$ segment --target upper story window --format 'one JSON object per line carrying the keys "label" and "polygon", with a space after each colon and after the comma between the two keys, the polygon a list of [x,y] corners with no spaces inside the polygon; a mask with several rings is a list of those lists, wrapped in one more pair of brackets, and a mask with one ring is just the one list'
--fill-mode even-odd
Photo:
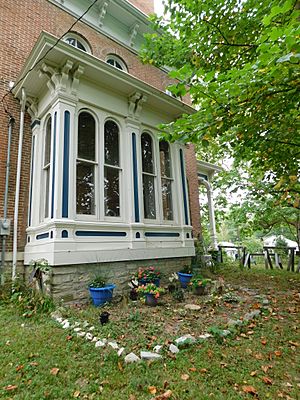
{"label": "upper story window", "polygon": [[120,217],[120,174],[121,170],[120,167],[119,144],[119,128],[117,124],[111,120],[105,121],[104,130],[104,208],[105,216]]}
{"label": "upper story window", "polygon": [[88,53],[91,53],[91,49],[87,42],[80,36],[74,33],[69,33],[71,34],[66,35],[63,40],[69,44],[79,49]]}
{"label": "upper story window", "polygon": [[115,55],[110,55],[112,54],[108,55],[106,59],[106,63],[107,63],[117,68],[126,72],[128,72],[127,66],[126,65],[123,60],[119,57]]}
{"label": "upper story window", "polygon": [[143,192],[144,214],[144,219],[156,219],[155,193],[155,182],[156,178],[155,171],[154,159],[153,142],[151,135],[147,133],[143,133],[141,137],[141,144],[142,166],[142,174]]}
{"label": "upper story window", "polygon": [[94,117],[89,112],[80,112],[78,120],[78,132],[77,149],[76,172],[76,210],[77,214],[95,215],[95,169],[97,164],[96,161],[96,133],[95,129],[96,125]]}
{"label": "upper story window", "polygon": [[172,192],[172,180],[171,163],[170,148],[169,143],[165,141],[161,141],[159,145],[160,159],[161,184],[162,203],[163,211],[163,220],[173,220],[173,215]]}
{"label": "upper story window", "polygon": [[50,181],[51,149],[52,127],[52,122],[51,117],[49,117],[46,123],[45,137],[44,146],[44,157],[43,166],[44,184],[43,182],[44,188],[44,218],[48,218],[50,217],[49,212],[49,207],[50,185]]}

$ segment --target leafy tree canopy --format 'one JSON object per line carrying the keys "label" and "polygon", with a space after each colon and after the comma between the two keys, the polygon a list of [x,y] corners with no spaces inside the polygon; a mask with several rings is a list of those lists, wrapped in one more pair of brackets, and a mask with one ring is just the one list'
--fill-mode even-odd
{"label": "leafy tree canopy", "polygon": [[164,135],[170,140],[199,143],[201,150],[209,148],[220,156],[226,152],[233,156],[237,164],[246,162],[249,169],[254,171],[258,181],[266,181],[277,194],[277,199],[283,204],[299,208],[299,172],[300,138],[299,132],[300,46],[299,1],[291,0],[176,0],[165,0],[166,21],[155,16],[151,18],[157,32],[146,36],[146,44],[141,54],[142,60],[161,67],[166,66],[172,69],[168,74],[179,82],[169,87],[175,96],[183,96],[188,93],[197,109],[196,113],[190,116],[186,115],[169,125],[163,127]]}

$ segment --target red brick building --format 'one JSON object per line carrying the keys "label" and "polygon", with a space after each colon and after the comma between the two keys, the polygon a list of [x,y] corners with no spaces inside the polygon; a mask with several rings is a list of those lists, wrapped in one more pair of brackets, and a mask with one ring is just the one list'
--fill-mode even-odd
{"label": "red brick building", "polygon": [[[30,0],[24,1],[0,0],[0,196],[0,245],[2,270],[13,273],[20,272],[33,260],[45,258],[52,267],[52,294],[68,301],[83,300],[86,295],[86,284],[91,275],[100,272],[122,285],[140,265],[156,264],[165,270],[175,270],[187,262],[194,253],[192,227],[196,236],[200,233],[197,166],[193,148],[159,141],[157,125],[170,122],[182,114],[194,112],[189,105],[167,94],[166,89],[170,81],[165,71],[141,63],[138,56],[144,33],[151,32],[146,14],[153,12],[153,1],[139,0],[128,2],[124,0]],[[10,220],[10,229],[5,225]]]}

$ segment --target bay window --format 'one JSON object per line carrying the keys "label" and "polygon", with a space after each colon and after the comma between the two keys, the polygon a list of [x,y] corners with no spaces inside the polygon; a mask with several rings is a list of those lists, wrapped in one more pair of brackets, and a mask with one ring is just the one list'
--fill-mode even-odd
{"label": "bay window", "polygon": [[165,220],[173,220],[173,215],[172,192],[172,182],[171,163],[170,148],[169,143],[165,141],[161,141],[159,144],[160,161],[161,183],[162,204],[163,218]]}
{"label": "bay window", "polygon": [[105,122],[104,129],[104,210],[105,216],[120,217],[120,167],[119,144],[119,129],[117,124],[113,120],[109,120]]}
{"label": "bay window", "polygon": [[155,193],[155,181],[156,177],[155,172],[154,158],[153,145],[153,141],[151,135],[147,133],[143,133],[141,137],[142,166],[142,176],[143,192],[144,214],[144,219],[156,219]]}
{"label": "bay window", "polygon": [[50,185],[50,169],[51,161],[50,163],[51,152],[52,126],[52,122],[51,117],[49,117],[46,123],[45,137],[44,146],[44,158],[43,162],[44,188],[44,211],[43,215],[45,219],[50,217],[49,207]]}
{"label": "bay window", "polygon": [[78,133],[77,150],[76,173],[76,210],[78,214],[95,215],[95,168],[97,164],[96,161],[96,150],[95,121],[94,117],[89,112],[80,112],[78,120]]}

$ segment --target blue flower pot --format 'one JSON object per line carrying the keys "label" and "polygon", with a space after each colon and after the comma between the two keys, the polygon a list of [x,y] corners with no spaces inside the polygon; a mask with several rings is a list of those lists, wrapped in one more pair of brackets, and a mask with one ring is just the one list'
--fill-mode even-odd
{"label": "blue flower pot", "polygon": [[146,285],[149,283],[153,283],[155,286],[159,287],[160,285],[160,279],[158,278],[153,280],[149,279],[140,279],[138,280],[139,284],[139,286]]}
{"label": "blue flower pot", "polygon": [[90,294],[92,299],[93,303],[96,307],[101,306],[107,302],[108,302],[112,301],[113,291],[116,286],[113,284],[109,284],[104,287],[100,288],[89,287]]}
{"label": "blue flower pot", "polygon": [[188,285],[192,277],[192,274],[185,273],[179,272],[177,272],[177,274],[179,278],[180,283],[182,288],[187,288]]}
{"label": "blue flower pot", "polygon": [[154,295],[150,293],[146,293],[145,296],[145,304],[152,307],[157,306],[158,302],[158,300]]}

